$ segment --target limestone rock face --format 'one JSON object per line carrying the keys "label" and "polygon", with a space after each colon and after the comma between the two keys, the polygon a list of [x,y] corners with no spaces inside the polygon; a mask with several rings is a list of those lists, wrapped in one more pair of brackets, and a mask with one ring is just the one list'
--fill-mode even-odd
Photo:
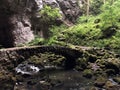
{"label": "limestone rock face", "polygon": [[[36,6],[38,8],[34,14],[32,16],[32,22],[33,30],[34,28],[36,32],[37,30],[36,34],[44,38],[48,38],[49,36],[50,35],[45,33],[48,33],[49,30],[47,29],[50,28],[45,26],[47,25],[44,25],[44,24],[40,22],[40,16],[39,11],[46,5],[51,6],[53,8],[59,8],[59,13],[60,13],[62,17],[58,18],[57,19],[55,22],[56,25],[60,25],[62,23],[66,24],[68,26],[72,26],[73,24],[74,23],[75,23],[77,18],[81,15],[82,15],[82,10],[80,8],[82,4],[82,0],[34,0],[36,1],[35,5],[32,6]],[[37,3],[38,2],[40,3]]]}
{"label": "limestone rock face", "polygon": [[74,23],[76,20],[82,13],[80,9],[80,5],[79,7],[80,3],[80,2],[77,1],[79,0],[58,0],[59,5],[61,9],[61,10],[63,13],[65,17],[65,19],[67,19],[72,22]]}
{"label": "limestone rock face", "polygon": [[11,21],[13,25],[14,29],[12,30],[12,34],[15,36],[13,37],[14,41],[13,43],[15,46],[18,45],[23,44],[29,42],[34,39],[34,36],[31,30],[31,24],[29,18],[25,16],[23,18],[22,16],[22,21],[18,20],[17,17],[19,16],[13,15],[15,16],[11,17],[12,20]]}
{"label": "limestone rock face", "polygon": [[[60,9],[60,13],[62,14],[63,18],[63,20],[67,20],[73,23],[75,22],[77,18],[81,15],[80,4],[78,1],[79,0],[0,0],[0,45],[3,45],[5,47],[11,47],[26,43],[27,43],[34,39],[33,30],[32,32],[31,27],[38,25],[38,26],[42,23],[37,19],[40,19],[39,11],[43,8],[44,5],[48,5],[53,7],[54,8],[56,7]],[[37,21],[32,21],[33,19],[32,18]]]}
{"label": "limestone rock face", "polygon": [[27,0],[1,0],[0,3],[0,44],[1,44],[5,47],[9,47],[16,46],[22,44],[27,43],[34,39],[34,36],[32,31],[31,30],[31,25],[28,12],[27,11]]}
{"label": "limestone rock face", "polygon": [[60,9],[60,13],[63,15],[63,19],[66,19],[73,23],[75,22],[78,17],[82,14],[82,12],[80,8],[80,7],[82,3],[82,1],[80,0],[81,1],[75,0],[43,0],[43,5],[48,5],[54,8],[56,8],[56,7]]}

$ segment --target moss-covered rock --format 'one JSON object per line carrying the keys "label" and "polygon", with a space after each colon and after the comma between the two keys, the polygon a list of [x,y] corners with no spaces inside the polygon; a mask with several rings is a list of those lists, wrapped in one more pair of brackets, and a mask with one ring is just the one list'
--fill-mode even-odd
{"label": "moss-covered rock", "polygon": [[100,90],[96,87],[91,87],[90,90]]}
{"label": "moss-covered rock", "polygon": [[93,63],[97,60],[97,56],[95,55],[89,54],[89,56],[88,61]]}
{"label": "moss-covered rock", "polygon": [[61,66],[65,65],[64,64],[64,61],[67,59],[65,57],[61,55],[57,55],[53,53],[49,52],[44,52],[46,53],[40,53],[36,55],[31,56],[28,60],[29,62],[34,64],[37,65],[44,65],[42,66],[48,65]]}
{"label": "moss-covered rock", "polygon": [[83,58],[79,58],[76,60],[76,64],[75,69],[79,70],[83,70],[87,68],[88,62],[86,58],[85,57]]}
{"label": "moss-covered rock", "polygon": [[115,74],[119,73],[120,69],[120,60],[116,58],[109,58],[105,59],[101,59],[100,61],[100,59],[95,62],[106,72],[106,73],[110,75],[111,74]]}
{"label": "moss-covered rock", "polygon": [[90,69],[85,69],[83,72],[83,76],[87,78],[92,78],[93,75],[93,71]]}
{"label": "moss-covered rock", "polygon": [[4,70],[0,71],[0,89],[3,90],[13,90],[16,79],[13,74]]}
{"label": "moss-covered rock", "polygon": [[[58,54],[54,53],[54,47],[50,53],[49,50],[46,52],[39,52],[39,54],[36,50],[33,54],[26,54],[24,55],[28,57],[24,57],[25,62],[29,62],[27,63],[30,64],[37,66],[57,66],[64,67],[65,65],[66,64],[71,67],[69,64],[73,63],[68,61],[70,60],[75,60],[75,69],[76,69],[83,72],[82,73],[84,77],[92,79],[97,78],[94,82],[95,86],[97,87],[101,87],[105,86],[107,81],[106,80],[106,76],[114,75],[119,74],[120,70],[120,62],[119,58],[116,58],[115,54],[103,49],[85,49],[83,46],[82,49],[79,49],[77,50],[83,53],[79,55],[78,54],[69,52],[69,50],[67,50],[64,54],[64,50],[61,50],[62,54],[58,55]],[[18,59],[16,62],[13,62],[10,58],[7,63],[4,63],[4,62],[1,64],[4,69],[2,67],[1,70],[5,70],[5,73],[4,71],[0,73],[0,80],[1,85],[5,86],[6,87],[11,88],[11,81],[13,85],[14,83],[12,82],[15,82],[13,78],[14,78],[13,72],[12,72],[14,69],[16,67],[14,66],[20,64],[17,61],[19,61]],[[19,81],[23,81],[24,79],[22,77],[16,76],[15,79],[17,79]],[[76,59],[69,57],[72,56],[76,56],[78,55],[79,58],[74,58]],[[119,80],[119,78],[115,78],[116,82],[120,83]],[[35,49],[31,49],[30,52],[33,50]],[[58,52],[59,54],[59,49],[58,48]],[[30,81],[29,85],[31,83]],[[66,63],[67,60],[68,62]],[[46,48],[45,50],[47,50]],[[68,52],[68,56],[67,54]],[[22,62],[21,60],[20,62]],[[28,52],[29,53],[29,50]],[[9,83],[6,83],[7,82]]]}
{"label": "moss-covered rock", "polygon": [[81,71],[81,70],[85,71],[86,74],[86,70],[84,69],[92,69],[93,71],[92,73],[96,76],[97,76],[104,73],[104,74],[109,76],[111,75],[115,75],[119,73],[120,69],[120,62],[119,58],[116,58],[116,54],[115,54],[112,52],[105,50],[106,49],[90,48],[92,49],[88,49],[84,50],[84,52],[82,56],[76,60],[76,69]]}
{"label": "moss-covered rock", "polygon": [[117,72],[113,69],[106,69],[105,72],[108,76],[113,75],[117,74],[115,73]]}
{"label": "moss-covered rock", "polygon": [[42,61],[39,55],[34,55],[30,57],[29,60],[31,63],[37,64],[41,64],[43,60]]}
{"label": "moss-covered rock", "polygon": [[104,86],[105,89],[108,90],[119,90],[120,86],[116,84],[111,81],[107,81]]}
{"label": "moss-covered rock", "polygon": [[120,76],[118,77],[119,76],[113,78],[113,80],[119,84],[120,84]]}
{"label": "moss-covered rock", "polygon": [[102,88],[105,84],[107,80],[105,77],[100,76],[98,77],[97,78],[94,83],[95,86]]}

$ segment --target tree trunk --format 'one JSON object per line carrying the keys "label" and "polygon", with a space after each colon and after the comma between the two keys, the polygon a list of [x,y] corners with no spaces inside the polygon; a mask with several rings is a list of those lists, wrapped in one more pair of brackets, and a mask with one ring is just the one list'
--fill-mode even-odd
{"label": "tree trunk", "polygon": [[87,0],[87,7],[86,12],[86,16],[89,16],[89,12],[90,4],[90,0]]}

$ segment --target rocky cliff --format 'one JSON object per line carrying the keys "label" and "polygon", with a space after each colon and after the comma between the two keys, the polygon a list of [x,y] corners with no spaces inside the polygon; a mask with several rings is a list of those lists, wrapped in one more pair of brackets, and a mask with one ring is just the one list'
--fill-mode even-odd
{"label": "rocky cliff", "polygon": [[78,6],[82,3],[77,1],[79,0],[1,0],[0,3],[0,44],[4,46],[5,47],[11,47],[26,43],[27,43],[34,39],[34,35],[32,30],[31,28],[34,24],[38,24],[39,25],[40,23],[36,21],[31,21],[31,19],[32,17],[36,19],[40,19],[38,12],[42,9],[44,5],[49,5],[54,8],[55,7],[59,8],[61,13],[63,17],[63,20],[67,20],[73,23],[74,23],[77,18],[81,15],[80,7]]}

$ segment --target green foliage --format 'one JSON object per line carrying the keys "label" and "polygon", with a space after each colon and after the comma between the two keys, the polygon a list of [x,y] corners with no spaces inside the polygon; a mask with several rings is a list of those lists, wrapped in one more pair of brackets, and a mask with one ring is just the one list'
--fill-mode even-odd
{"label": "green foliage", "polygon": [[[69,45],[67,46],[78,45],[88,46],[99,47],[104,47],[115,48],[119,48],[120,46],[120,11],[119,13],[120,0],[116,0],[116,1],[111,3],[111,0],[105,2],[107,3],[102,6],[103,1],[97,0],[93,0],[92,2],[92,6],[91,6],[94,11],[94,15],[98,14],[96,15],[98,16],[94,16],[90,15],[88,17],[84,16],[85,15],[79,17],[76,24],[70,27],[67,27],[63,25],[59,26],[53,26],[50,28],[50,32],[51,36],[49,39],[44,42],[44,44],[51,45],[60,45],[64,46]],[[56,19],[56,18],[61,16],[58,14],[59,10],[57,9],[52,9],[51,7],[47,6],[46,5],[42,11],[41,9],[41,17],[43,21],[43,23],[47,23],[52,21]],[[35,40],[36,43],[36,41],[38,42],[40,40]],[[100,8],[101,6],[101,10]],[[101,3],[98,3],[99,2]]]}
{"label": "green foliage", "polygon": [[34,40],[33,39],[30,43],[26,44],[29,46],[38,45],[42,45],[46,42],[45,41],[44,39],[37,36],[36,36]]}
{"label": "green foliage", "polygon": [[115,2],[111,4],[112,3],[108,3],[104,4],[102,8],[101,7],[102,13],[100,15],[101,19],[102,17],[103,27],[104,29],[104,26],[108,25],[115,26],[117,25],[118,21],[120,18],[119,5],[120,7],[120,0],[118,0],[116,1]]}
{"label": "green foliage", "polygon": [[116,32],[116,31],[119,26],[118,27],[119,22],[118,22],[120,15],[119,8],[118,8],[120,5],[120,0],[117,0],[117,1],[110,3],[112,2],[106,2],[101,8],[102,13],[99,15],[101,19],[101,25],[102,23],[101,28],[103,35],[102,37],[105,38],[113,36]]}
{"label": "green foliage", "polygon": [[53,8],[49,6],[46,6],[45,4],[44,8],[40,11],[41,19],[42,22],[43,20],[43,23],[47,23],[51,21],[55,21],[54,20],[61,17],[61,13],[60,15],[59,10],[58,8]]}
{"label": "green foliage", "polygon": [[[60,45],[65,45],[65,43],[61,41],[64,41],[65,38],[63,30],[64,32],[64,30],[68,28],[64,25],[60,25],[62,26],[52,26],[50,29],[51,34],[51,38],[48,39],[47,44],[48,45],[57,45],[55,44]],[[60,40],[58,40],[59,37]]]}
{"label": "green foliage", "polygon": [[[89,18],[87,18],[84,16],[80,17],[77,22],[77,24],[73,26],[68,28],[66,27],[60,26],[62,27],[55,27],[51,29],[52,31],[53,36],[50,39],[49,44],[67,45],[73,44],[74,45],[81,45],[88,46],[101,47],[118,48],[119,48],[120,42],[119,44],[120,40],[120,35],[119,28],[114,28],[116,29],[116,33],[113,34],[110,30],[111,28],[109,29],[109,26],[110,28],[111,24],[105,24],[104,28],[103,26],[104,20],[103,20],[101,15],[97,15],[99,16],[94,17],[96,16],[89,16]],[[107,32],[110,31],[110,35],[111,33],[112,35],[112,36],[108,38],[104,37],[106,38],[100,38],[103,37],[103,28],[105,30],[107,30],[107,27],[108,29],[108,31],[104,32],[105,35],[106,33],[106,36],[109,32]],[[119,24],[116,25],[119,27]],[[87,19],[87,23],[86,21]]]}
{"label": "green foliage", "polygon": [[90,8],[91,11],[90,11],[92,15],[97,15],[101,13],[101,9],[99,8],[103,5],[103,1],[101,0],[92,0],[92,2]]}

